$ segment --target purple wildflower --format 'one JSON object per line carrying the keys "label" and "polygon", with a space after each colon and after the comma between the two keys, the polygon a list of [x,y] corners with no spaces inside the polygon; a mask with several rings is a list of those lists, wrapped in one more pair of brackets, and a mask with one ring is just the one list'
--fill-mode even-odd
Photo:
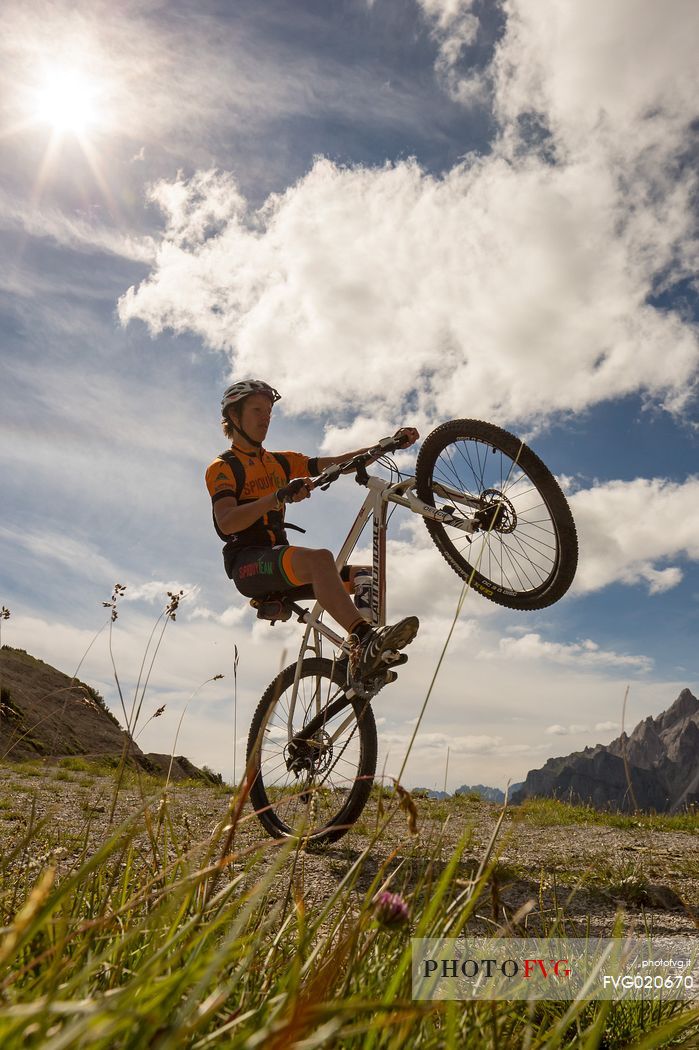
{"label": "purple wildflower", "polygon": [[399,926],[409,921],[409,910],[406,902],[400,894],[383,891],[375,898],[374,905],[375,918],[383,925],[389,927]]}

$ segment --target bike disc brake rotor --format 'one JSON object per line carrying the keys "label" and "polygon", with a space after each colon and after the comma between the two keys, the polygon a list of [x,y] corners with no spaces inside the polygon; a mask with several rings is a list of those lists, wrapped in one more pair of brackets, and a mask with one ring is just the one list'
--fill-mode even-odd
{"label": "bike disc brake rotor", "polygon": [[517,514],[511,501],[501,492],[495,489],[487,489],[482,492],[480,497],[481,507],[474,515],[482,531],[490,531],[502,534],[512,533],[517,525]]}
{"label": "bike disc brake rotor", "polygon": [[294,773],[297,778],[306,772],[309,779],[325,772],[329,767],[332,761],[333,751],[332,738],[323,730],[319,730],[312,741],[294,739],[284,748],[284,754],[288,771]]}

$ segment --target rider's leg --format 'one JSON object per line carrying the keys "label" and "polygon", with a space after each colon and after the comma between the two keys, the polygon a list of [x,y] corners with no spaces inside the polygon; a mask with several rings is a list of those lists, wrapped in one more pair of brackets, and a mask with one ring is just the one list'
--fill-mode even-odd
{"label": "rider's leg", "polygon": [[310,583],[313,587],[315,597],[322,607],[349,633],[365,622],[359,613],[338,572],[333,555],[329,550],[294,547],[290,550],[289,557],[293,573],[300,583]]}
{"label": "rider's leg", "polygon": [[311,583],[317,600],[321,605],[347,632],[351,644],[348,663],[348,682],[351,686],[356,680],[374,674],[382,662],[384,653],[403,649],[414,639],[420,623],[416,617],[407,617],[392,626],[374,629],[358,611],[343,584],[330,551],[289,547],[286,552],[290,562],[289,569],[299,583]]}

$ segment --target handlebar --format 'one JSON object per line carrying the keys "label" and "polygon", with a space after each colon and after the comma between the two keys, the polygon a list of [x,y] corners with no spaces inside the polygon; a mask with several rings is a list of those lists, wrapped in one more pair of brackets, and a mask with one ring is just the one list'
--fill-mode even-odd
{"label": "handlebar", "polygon": [[402,442],[394,436],[389,436],[384,438],[365,452],[357,455],[347,462],[330,466],[315,479],[313,487],[325,490],[343,474],[357,473],[357,481],[362,481],[361,474],[368,463],[384,454],[403,448]]}

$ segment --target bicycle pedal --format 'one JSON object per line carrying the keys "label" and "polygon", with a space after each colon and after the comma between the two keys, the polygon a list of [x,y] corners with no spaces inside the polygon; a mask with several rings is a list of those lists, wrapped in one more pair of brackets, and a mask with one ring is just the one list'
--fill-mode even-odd
{"label": "bicycle pedal", "polygon": [[358,699],[369,700],[373,698],[381,689],[397,680],[398,674],[394,671],[387,669],[379,674],[370,676],[368,678],[356,680],[352,679],[348,681],[348,689],[354,692]]}

